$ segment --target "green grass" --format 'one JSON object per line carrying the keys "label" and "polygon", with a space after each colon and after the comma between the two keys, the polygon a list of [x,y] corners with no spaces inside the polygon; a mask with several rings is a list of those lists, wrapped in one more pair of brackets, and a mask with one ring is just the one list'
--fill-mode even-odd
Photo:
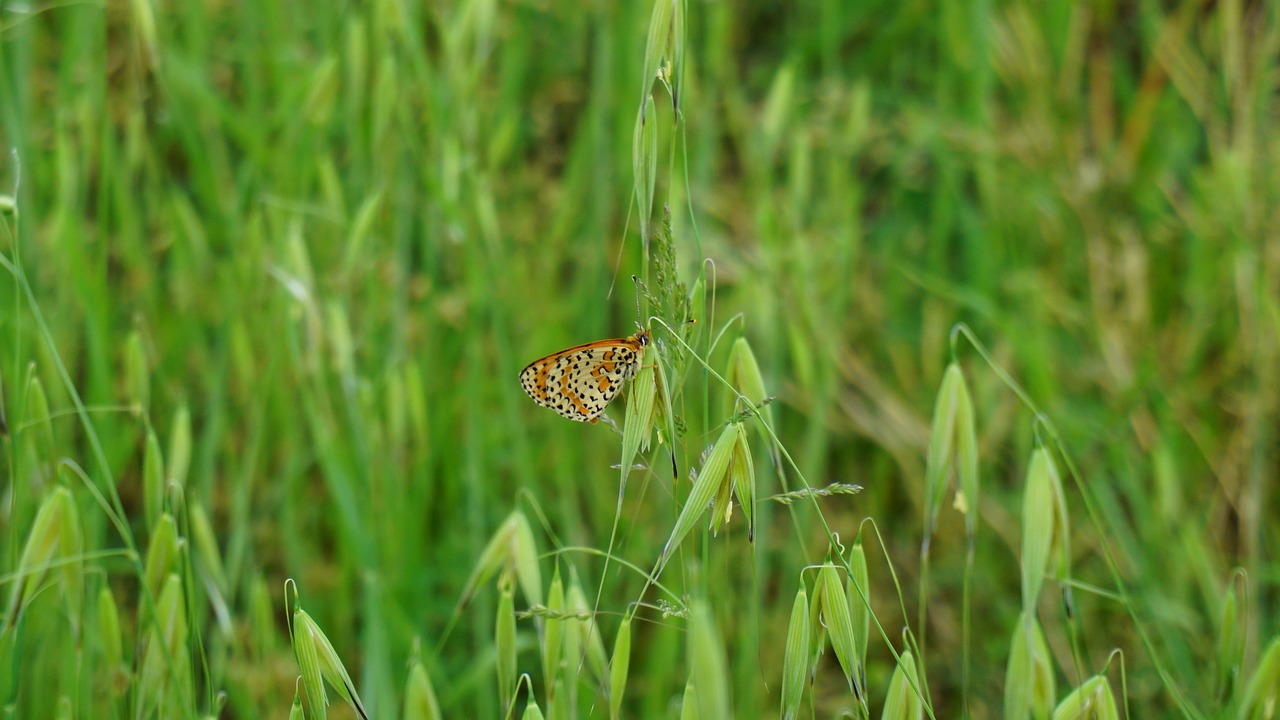
{"label": "green grass", "polygon": [[[356,716],[338,691],[344,667],[370,717],[502,717],[504,698],[557,717],[771,717],[781,714],[784,664],[806,664],[797,717],[1006,717],[1018,703],[1076,718],[1087,697],[1134,717],[1256,717],[1280,684],[1276,480],[1280,470],[1280,114],[1275,75],[1280,9],[1271,4],[888,3],[688,3],[654,20],[650,2],[278,4],[137,1],[0,7],[0,141],[15,152],[0,159],[0,368],[5,426],[0,479],[0,706],[8,717],[282,717],[299,696],[313,710],[324,682],[334,717]],[[618,471],[624,438],[608,424],[573,424],[523,398],[516,375],[528,361],[572,344],[632,334],[642,321],[660,342],[653,427],[616,401],[609,412],[631,447],[653,432],[634,469]],[[744,493],[751,458],[756,505],[713,532],[689,493],[706,492],[720,519],[732,493]],[[736,440],[724,472],[701,472],[726,426]],[[750,381],[739,337],[758,363],[763,392]]]}

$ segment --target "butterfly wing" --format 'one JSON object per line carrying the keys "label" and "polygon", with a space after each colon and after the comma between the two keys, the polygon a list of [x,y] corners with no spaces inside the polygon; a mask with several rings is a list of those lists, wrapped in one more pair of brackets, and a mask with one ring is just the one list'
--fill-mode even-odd
{"label": "butterfly wing", "polygon": [[533,362],[520,373],[521,384],[526,393],[538,404],[547,407],[572,420],[584,422],[595,422],[629,379],[634,376],[641,359],[640,351],[641,343],[634,337],[594,342],[568,349]]}

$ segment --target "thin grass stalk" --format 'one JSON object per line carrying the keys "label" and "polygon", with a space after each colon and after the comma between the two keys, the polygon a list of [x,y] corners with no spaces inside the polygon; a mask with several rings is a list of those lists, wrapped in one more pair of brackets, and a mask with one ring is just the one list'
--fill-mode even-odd
{"label": "thin grass stalk", "polygon": [[1086,509],[1087,514],[1097,534],[1097,541],[1122,604],[1126,609],[1143,646],[1154,665],[1166,692],[1186,717],[1200,718],[1204,715],[1189,702],[1168,670],[1134,604],[1127,585],[1124,581],[1110,544],[1107,531],[1092,494],[1072,459],[1055,426],[1026,392],[993,358],[988,350],[965,324],[959,323],[952,329],[952,344],[961,335],[967,339],[987,364],[1033,413],[1059,453]]}

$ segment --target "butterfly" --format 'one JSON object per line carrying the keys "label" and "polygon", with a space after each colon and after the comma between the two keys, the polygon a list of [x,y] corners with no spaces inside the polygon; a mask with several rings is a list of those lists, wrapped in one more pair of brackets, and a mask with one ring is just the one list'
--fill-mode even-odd
{"label": "butterfly", "polygon": [[626,381],[633,377],[640,366],[645,348],[651,343],[648,331],[642,330],[626,338],[601,340],[572,347],[534,361],[522,370],[519,377],[524,391],[539,405],[550,408],[565,417],[575,421],[595,423]]}

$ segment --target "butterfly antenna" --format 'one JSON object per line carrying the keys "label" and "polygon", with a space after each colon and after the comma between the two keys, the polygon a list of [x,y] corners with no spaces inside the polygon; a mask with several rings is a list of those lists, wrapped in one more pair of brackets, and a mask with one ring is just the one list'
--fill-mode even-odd
{"label": "butterfly antenna", "polygon": [[636,312],[637,324],[639,327],[641,316],[640,289],[641,283],[639,279],[636,275],[632,274],[631,277],[635,286],[635,290]]}

